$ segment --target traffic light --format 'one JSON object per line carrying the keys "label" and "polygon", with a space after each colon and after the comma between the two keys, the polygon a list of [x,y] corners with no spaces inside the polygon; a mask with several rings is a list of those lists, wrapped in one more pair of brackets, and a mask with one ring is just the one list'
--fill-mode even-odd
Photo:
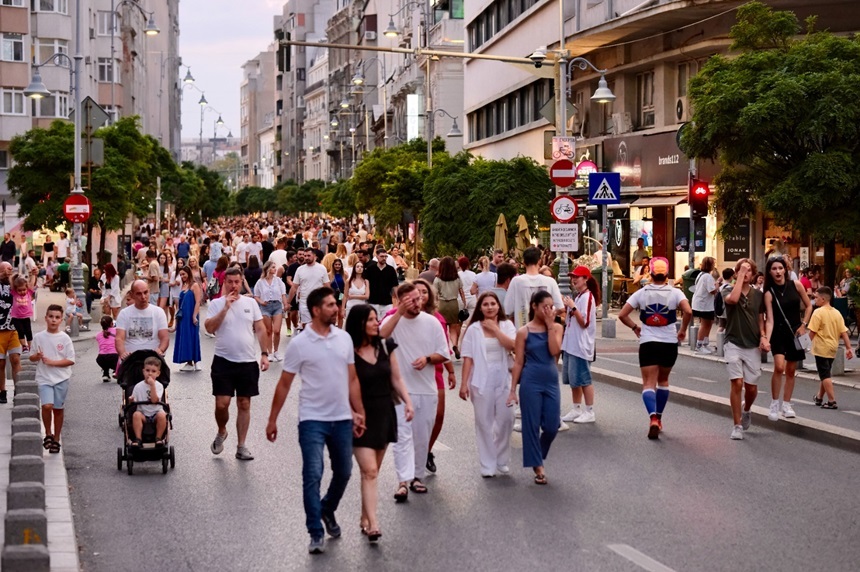
{"label": "traffic light", "polygon": [[707,216],[709,207],[709,198],[711,193],[709,187],[708,182],[694,179],[691,182],[688,201],[691,209],[691,217],[703,217]]}

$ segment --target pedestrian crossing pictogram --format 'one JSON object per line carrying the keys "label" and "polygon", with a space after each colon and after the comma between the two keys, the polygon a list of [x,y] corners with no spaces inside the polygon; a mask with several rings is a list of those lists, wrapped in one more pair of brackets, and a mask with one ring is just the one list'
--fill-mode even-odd
{"label": "pedestrian crossing pictogram", "polygon": [[621,195],[621,186],[620,173],[610,172],[589,173],[589,203],[593,205],[601,205],[616,204],[620,203]]}
{"label": "pedestrian crossing pictogram", "polygon": [[609,200],[614,201],[618,200],[618,198],[609,184],[606,179],[603,179],[594,195],[594,199],[601,200]]}

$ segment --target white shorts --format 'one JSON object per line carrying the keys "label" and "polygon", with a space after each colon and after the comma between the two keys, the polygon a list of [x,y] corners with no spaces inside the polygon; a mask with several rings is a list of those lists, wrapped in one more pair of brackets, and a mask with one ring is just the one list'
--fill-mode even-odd
{"label": "white shorts", "polygon": [[312,320],[311,314],[308,308],[306,301],[300,299],[299,304],[299,320],[301,324],[309,324]]}
{"label": "white shorts", "polygon": [[739,379],[743,379],[746,384],[757,385],[758,380],[761,375],[761,351],[758,347],[752,348],[741,348],[730,342],[726,342],[724,346],[724,355],[730,380]]}

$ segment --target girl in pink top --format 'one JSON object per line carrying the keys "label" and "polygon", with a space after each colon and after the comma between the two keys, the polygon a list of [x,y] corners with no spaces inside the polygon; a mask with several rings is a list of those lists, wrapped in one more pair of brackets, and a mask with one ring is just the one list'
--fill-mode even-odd
{"label": "girl in pink top", "polygon": [[103,369],[103,382],[110,382],[110,370],[116,371],[118,362],[118,355],[115,344],[116,338],[116,330],[113,326],[113,320],[110,315],[106,315],[101,318],[100,323],[102,330],[96,336],[98,347],[97,364]]}
{"label": "girl in pink top", "polygon": [[36,273],[33,273],[30,281],[19,275],[13,282],[13,302],[11,312],[11,318],[19,337],[23,354],[29,353],[29,346],[33,337],[31,325],[31,320],[33,316],[33,303],[35,292]]}

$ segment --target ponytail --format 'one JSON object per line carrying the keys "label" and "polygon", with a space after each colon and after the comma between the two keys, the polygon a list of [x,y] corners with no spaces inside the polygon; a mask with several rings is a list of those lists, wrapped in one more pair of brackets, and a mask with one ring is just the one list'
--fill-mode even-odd
{"label": "ponytail", "polygon": [[113,321],[112,316],[106,315],[101,318],[100,323],[103,331],[102,333],[106,339],[110,337],[110,333],[109,328],[113,325]]}
{"label": "ponytail", "polygon": [[586,284],[588,289],[594,297],[595,301],[595,305],[601,305],[601,292],[596,280],[593,276],[588,276]]}

